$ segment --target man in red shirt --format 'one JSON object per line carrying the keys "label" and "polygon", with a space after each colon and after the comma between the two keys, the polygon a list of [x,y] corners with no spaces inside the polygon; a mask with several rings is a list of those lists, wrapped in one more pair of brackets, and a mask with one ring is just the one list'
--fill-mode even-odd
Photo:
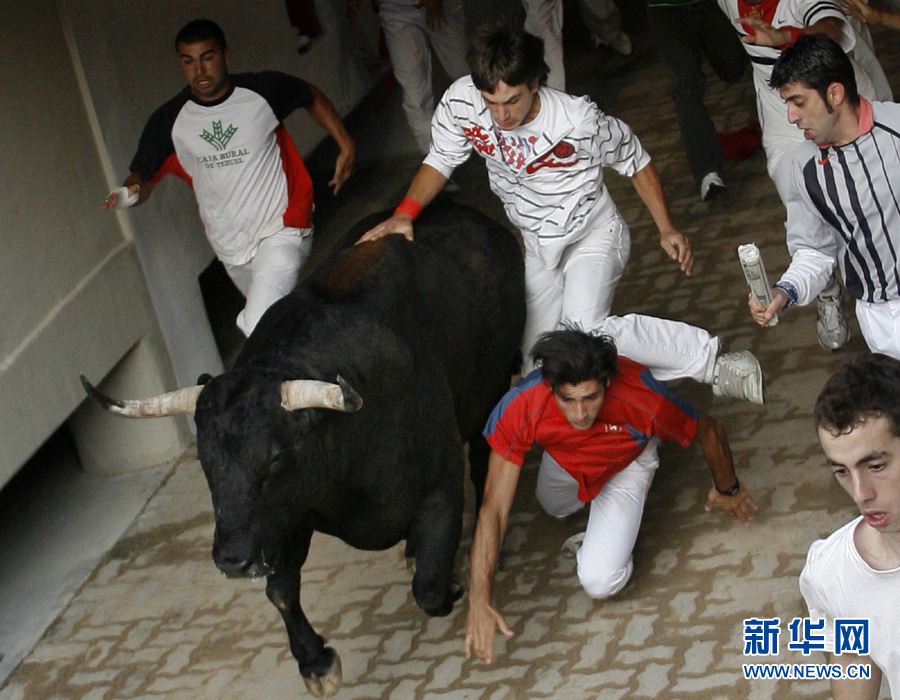
{"label": "man in red shirt", "polygon": [[491,663],[496,629],[511,637],[513,633],[491,602],[492,580],[525,453],[535,441],[544,448],[537,486],[537,498],[547,512],[561,519],[591,502],[591,511],[582,544],[577,553],[579,581],[591,597],[603,599],[620,591],[633,571],[631,554],[636,540],[645,500],[658,462],[657,447],[659,440],[674,440],[686,448],[697,436],[714,479],[705,505],[708,511],[716,504],[747,525],[757,505],[735,475],[732,456],[724,431],[716,421],[673,393],[654,378],[647,367],[617,355],[613,339],[568,328],[544,334],[531,352],[538,367],[505,395],[488,420],[485,435],[492,449],[486,484],[471,551],[471,576],[465,652]]}

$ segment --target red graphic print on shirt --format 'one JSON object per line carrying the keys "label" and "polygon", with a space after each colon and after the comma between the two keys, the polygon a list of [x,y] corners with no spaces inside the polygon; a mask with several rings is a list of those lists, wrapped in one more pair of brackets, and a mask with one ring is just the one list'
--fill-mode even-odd
{"label": "red graphic print on shirt", "polygon": [[481,154],[486,155],[493,156],[495,151],[495,146],[490,143],[489,136],[479,124],[471,128],[462,127],[466,137],[475,147]]}
{"label": "red graphic print on shirt", "polygon": [[532,174],[544,167],[569,167],[575,165],[579,160],[573,145],[565,141],[561,141],[553,149],[530,164],[526,169],[527,173]]}

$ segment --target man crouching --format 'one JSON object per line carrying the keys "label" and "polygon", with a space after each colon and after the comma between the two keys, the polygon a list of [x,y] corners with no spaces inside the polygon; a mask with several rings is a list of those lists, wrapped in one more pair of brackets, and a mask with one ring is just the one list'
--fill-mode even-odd
{"label": "man crouching", "polygon": [[579,581],[592,598],[606,598],[622,589],[632,574],[632,556],[649,487],[658,464],[657,447],[660,440],[674,440],[686,448],[697,436],[714,480],[705,505],[708,511],[717,503],[736,519],[748,524],[757,506],[735,475],[731,452],[721,425],[655,380],[648,368],[626,358],[618,358],[614,341],[608,336],[567,329],[543,334],[531,351],[537,367],[508,392],[494,410],[484,433],[492,449],[483,501],[479,514],[471,552],[471,575],[465,653],[491,663],[496,629],[509,637],[513,634],[500,613],[490,605],[492,582],[524,456],[535,441],[544,448],[536,489],[539,502],[548,513],[561,519],[591,502],[590,516],[577,556]]}

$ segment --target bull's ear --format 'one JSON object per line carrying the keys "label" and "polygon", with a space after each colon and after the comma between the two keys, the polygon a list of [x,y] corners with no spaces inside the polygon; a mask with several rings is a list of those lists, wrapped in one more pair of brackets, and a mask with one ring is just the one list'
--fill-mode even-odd
{"label": "bull's ear", "polygon": [[203,373],[198,377],[197,381],[197,385],[205,386],[214,377],[208,373]]}

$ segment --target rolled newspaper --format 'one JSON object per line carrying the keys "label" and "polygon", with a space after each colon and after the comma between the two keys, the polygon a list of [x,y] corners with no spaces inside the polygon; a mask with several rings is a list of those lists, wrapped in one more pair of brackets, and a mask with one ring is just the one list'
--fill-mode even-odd
{"label": "rolled newspaper", "polygon": [[[758,248],[754,243],[739,245],[737,250],[746,280],[756,301],[760,306],[767,307],[771,302],[773,296],[761,254]],[[766,325],[770,327],[778,323],[777,313]]]}

